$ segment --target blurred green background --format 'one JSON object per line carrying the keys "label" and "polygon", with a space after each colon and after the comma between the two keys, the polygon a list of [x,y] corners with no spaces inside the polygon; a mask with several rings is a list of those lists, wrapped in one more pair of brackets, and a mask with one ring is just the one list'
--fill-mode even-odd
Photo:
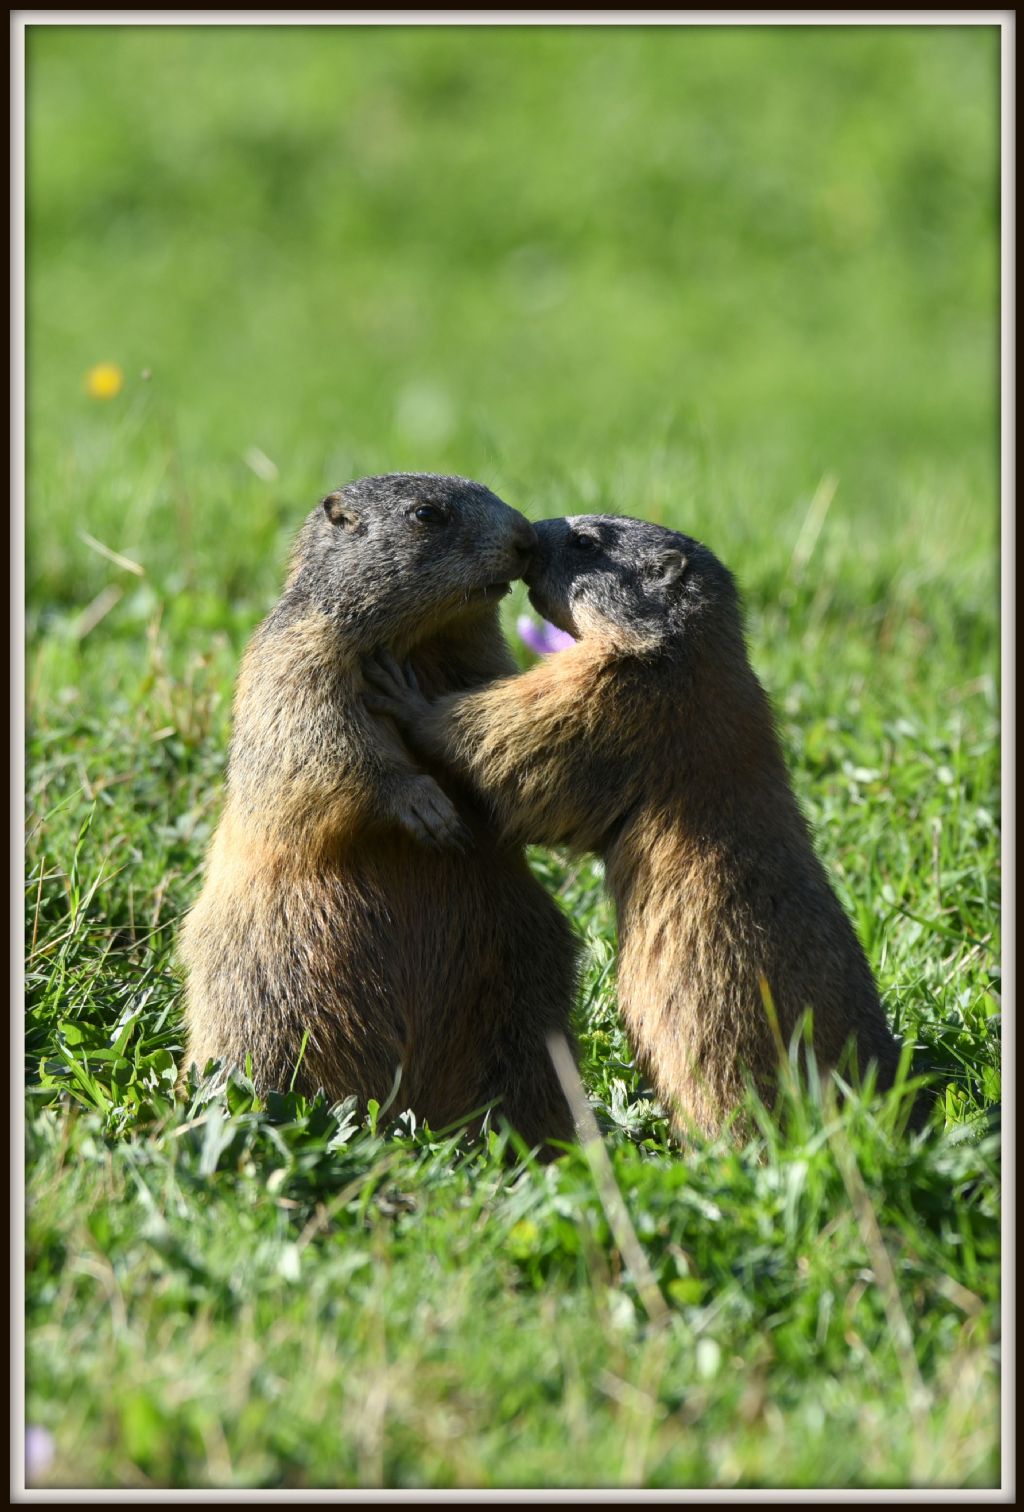
{"label": "blurred green background", "polygon": [[[787,561],[823,474],[839,483],[826,537],[881,565],[888,538],[942,567],[992,555],[997,534],[998,30],[991,27],[29,27],[27,35],[29,454],[28,585],[33,606],[77,607],[107,579],[106,563],[76,538],[81,528],[142,561],[156,596],[188,589],[262,607],[275,590],[288,534],[322,489],[361,473],[410,467],[477,475],[534,516],[601,505],[700,530],[749,582],[775,550]],[[83,373],[102,360],[124,368],[125,389],[106,403],[84,396]],[[243,459],[255,447],[274,464],[259,477]],[[132,626],[130,597],[106,629]]]}

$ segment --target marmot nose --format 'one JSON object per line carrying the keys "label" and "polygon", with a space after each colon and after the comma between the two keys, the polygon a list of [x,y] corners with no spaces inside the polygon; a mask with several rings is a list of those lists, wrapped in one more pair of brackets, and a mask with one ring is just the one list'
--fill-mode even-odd
{"label": "marmot nose", "polygon": [[521,516],[515,523],[515,527],[512,544],[524,564],[530,559],[538,544],[536,532],[530,522]]}

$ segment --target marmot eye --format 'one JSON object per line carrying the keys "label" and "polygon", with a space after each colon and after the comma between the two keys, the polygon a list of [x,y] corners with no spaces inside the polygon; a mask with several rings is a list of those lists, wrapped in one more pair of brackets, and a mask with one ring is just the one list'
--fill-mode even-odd
{"label": "marmot eye", "polygon": [[430,503],[417,505],[412,512],[416,520],[425,524],[446,524],[449,519],[449,511],[443,506]]}
{"label": "marmot eye", "polygon": [[601,544],[598,538],[592,535],[580,533],[573,531],[570,538],[572,546],[577,550],[584,552],[593,552],[599,550]]}

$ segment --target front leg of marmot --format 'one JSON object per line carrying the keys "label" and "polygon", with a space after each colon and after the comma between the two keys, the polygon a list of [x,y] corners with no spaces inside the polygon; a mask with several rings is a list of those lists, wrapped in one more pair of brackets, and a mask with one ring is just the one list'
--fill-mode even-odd
{"label": "front leg of marmot", "polygon": [[618,764],[622,778],[610,788],[605,777],[609,761],[615,761],[614,730],[611,725],[593,724],[585,747],[579,740],[580,707],[601,705],[600,685],[608,660],[607,646],[583,641],[526,671],[491,683],[481,689],[428,700],[420,691],[411,668],[402,669],[389,653],[381,650],[362,664],[369,691],[362,696],[370,711],[393,718],[414,753],[443,764],[468,783],[490,807],[505,837],[518,843],[565,844],[577,850],[598,850],[609,829],[638,798],[626,763]]}

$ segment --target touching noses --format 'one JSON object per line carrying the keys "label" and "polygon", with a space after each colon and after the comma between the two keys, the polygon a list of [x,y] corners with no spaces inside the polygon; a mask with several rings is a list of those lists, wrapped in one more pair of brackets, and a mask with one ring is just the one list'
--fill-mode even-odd
{"label": "touching noses", "polygon": [[532,556],[538,544],[537,536],[533,527],[526,518],[521,516],[516,520],[513,538],[513,546],[520,558],[521,564],[525,568]]}

